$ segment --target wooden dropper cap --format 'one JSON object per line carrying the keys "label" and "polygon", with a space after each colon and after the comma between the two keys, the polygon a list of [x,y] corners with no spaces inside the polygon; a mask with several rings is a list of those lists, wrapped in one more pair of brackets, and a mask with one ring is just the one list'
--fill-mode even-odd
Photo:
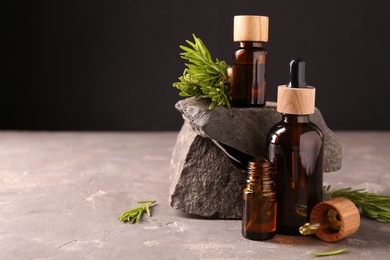
{"label": "wooden dropper cap", "polygon": [[234,42],[245,41],[268,42],[268,38],[269,18],[266,16],[258,16],[240,15],[238,16],[234,16]]}
{"label": "wooden dropper cap", "polygon": [[328,219],[328,213],[331,208],[336,211],[341,223],[340,229],[337,231],[331,228],[321,229],[314,234],[322,240],[328,242],[334,242],[342,239],[355,233],[358,229],[360,225],[360,214],[358,209],[353,202],[348,199],[341,197],[337,197],[330,200],[322,202],[316,205],[311,212],[310,219],[310,223],[319,223],[326,226]]}
{"label": "wooden dropper cap", "polygon": [[314,113],[315,103],[315,88],[307,85],[305,81],[305,62],[299,58],[294,58],[290,63],[290,81],[288,85],[282,85],[278,87],[277,106],[277,111],[284,114],[299,115],[306,115]]}

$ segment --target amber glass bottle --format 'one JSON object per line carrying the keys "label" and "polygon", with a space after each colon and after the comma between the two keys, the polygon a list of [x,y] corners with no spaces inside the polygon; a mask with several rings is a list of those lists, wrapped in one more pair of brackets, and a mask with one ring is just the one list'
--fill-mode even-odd
{"label": "amber glass bottle", "polygon": [[290,71],[291,79],[288,86],[279,86],[278,91],[278,98],[277,111],[283,114],[283,118],[281,122],[277,124],[269,131],[267,139],[267,145],[268,159],[275,163],[278,175],[277,182],[277,199],[278,203],[277,228],[277,232],[281,234],[294,235],[299,235],[299,228],[309,221],[310,212],[316,204],[322,201],[323,174],[322,166],[323,162],[323,135],[320,129],[309,120],[309,114],[314,113],[315,88],[307,86],[304,79],[305,73],[305,62],[298,58],[291,61],[290,66]]}
{"label": "amber glass bottle", "polygon": [[273,238],[276,233],[276,199],[275,194],[276,190],[275,185],[275,172],[273,164],[269,161],[264,159],[257,159],[257,160],[249,162],[248,167],[248,174],[247,185],[243,192],[243,205],[242,232],[243,236],[249,239],[256,240],[264,240]]}
{"label": "amber glass bottle", "polygon": [[239,48],[235,50],[233,61],[232,86],[232,105],[240,107],[257,107],[264,106],[266,101],[265,97],[266,91],[266,70],[267,50],[263,47],[263,43],[268,41],[268,17],[262,16],[234,16],[234,41],[240,43]]}

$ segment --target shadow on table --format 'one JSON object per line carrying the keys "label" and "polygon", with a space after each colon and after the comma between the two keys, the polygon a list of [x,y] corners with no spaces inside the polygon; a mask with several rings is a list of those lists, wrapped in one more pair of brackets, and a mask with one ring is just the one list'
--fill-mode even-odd
{"label": "shadow on table", "polygon": [[180,211],[181,210],[176,210],[175,214],[179,217],[191,219],[196,219],[213,220],[238,220],[236,219],[224,219],[218,218],[218,213],[212,216],[208,217],[204,217]]}

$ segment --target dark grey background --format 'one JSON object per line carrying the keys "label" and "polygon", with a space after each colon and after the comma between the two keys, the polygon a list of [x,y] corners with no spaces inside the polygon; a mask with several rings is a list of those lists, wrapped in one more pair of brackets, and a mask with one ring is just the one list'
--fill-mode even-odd
{"label": "dark grey background", "polygon": [[236,45],[232,42],[233,16],[240,14],[266,15],[270,17],[270,42],[265,45],[269,51],[268,100],[276,100],[276,86],[288,82],[288,61],[295,56],[307,60],[307,82],[317,87],[317,103],[330,127],[336,130],[390,130],[389,105],[390,14],[385,1],[341,0],[282,0],[264,1],[260,0],[218,1],[203,0],[195,1],[123,1],[83,0],[49,1],[2,1],[0,7],[1,25],[0,65],[0,129],[55,130],[178,130],[182,123],[181,115],[174,109],[174,105],[180,98],[172,85],[182,73],[184,66],[180,58],[178,45],[191,38],[192,32],[202,38],[214,57],[224,60],[231,64],[233,51]]}

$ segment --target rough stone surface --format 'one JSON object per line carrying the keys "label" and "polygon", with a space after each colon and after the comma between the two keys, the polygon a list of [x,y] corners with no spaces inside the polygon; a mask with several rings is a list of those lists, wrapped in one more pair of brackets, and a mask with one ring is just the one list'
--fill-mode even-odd
{"label": "rough stone surface", "polygon": [[[240,194],[245,181],[245,173],[240,170],[211,140],[195,134],[191,129],[189,124],[185,122],[177,138],[177,142],[173,154],[171,163],[173,168],[171,187],[171,205],[175,208],[191,214],[205,217],[226,218],[240,218],[242,215],[242,203]],[[187,158],[182,158],[184,154]]]}
{"label": "rough stone surface", "polygon": [[[268,131],[273,125],[281,120],[281,116],[276,110],[276,103],[270,102],[263,108],[235,108],[227,109],[223,107],[217,107],[212,110],[208,110],[208,103],[201,99],[188,98],[177,103],[176,107],[182,114],[185,122],[178,136],[171,162],[172,167],[170,196],[171,206],[184,212],[204,217],[233,218],[237,219],[242,217],[242,190],[246,177],[245,170],[230,159],[213,141],[226,145],[246,154],[257,157],[265,157],[265,141]],[[315,114],[311,116],[311,120],[324,132],[324,171],[334,171],[341,168],[341,146],[336,136],[326,125],[318,109],[317,108]]]}
{"label": "rough stone surface", "polygon": [[[203,99],[187,98],[176,103],[176,109],[181,112],[185,121],[189,122],[193,130],[199,135],[205,138],[210,138],[253,156],[258,157],[264,157],[265,153],[266,137],[269,130],[272,126],[281,120],[281,115],[276,110],[276,102],[267,102],[266,106],[262,108],[232,108],[228,109],[219,105],[210,111],[208,102]],[[341,168],[342,158],[341,146],[337,137],[327,126],[319,110],[316,108],[314,114],[310,116],[310,120],[318,126],[324,134],[324,172],[336,171]]]}

